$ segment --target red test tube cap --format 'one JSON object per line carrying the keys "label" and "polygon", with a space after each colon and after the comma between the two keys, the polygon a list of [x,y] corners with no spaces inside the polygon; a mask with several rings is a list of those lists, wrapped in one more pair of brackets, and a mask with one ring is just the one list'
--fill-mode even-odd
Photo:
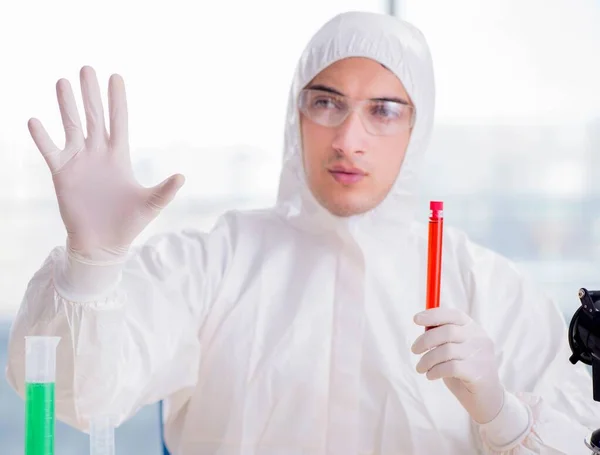
{"label": "red test tube cap", "polygon": [[435,211],[442,211],[443,209],[443,202],[441,201],[430,201],[430,210]]}

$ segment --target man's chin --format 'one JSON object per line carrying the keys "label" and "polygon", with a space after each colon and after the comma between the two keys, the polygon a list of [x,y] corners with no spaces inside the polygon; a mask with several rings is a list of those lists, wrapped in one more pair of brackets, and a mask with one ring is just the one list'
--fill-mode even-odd
{"label": "man's chin", "polygon": [[324,205],[327,210],[332,214],[337,217],[346,218],[363,214],[373,209],[375,205],[366,201],[356,201],[351,200],[347,201],[330,201]]}

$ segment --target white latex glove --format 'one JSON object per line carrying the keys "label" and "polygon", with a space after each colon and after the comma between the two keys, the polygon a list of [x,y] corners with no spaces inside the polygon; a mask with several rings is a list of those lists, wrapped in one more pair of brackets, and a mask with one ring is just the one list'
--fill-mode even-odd
{"label": "white latex glove", "polygon": [[416,324],[431,328],[417,338],[412,347],[413,354],[424,354],[417,365],[417,371],[432,380],[443,378],[447,387],[456,397],[475,422],[482,424],[492,421],[499,413],[504,404],[504,389],[499,379],[493,343],[480,326],[473,321],[468,315],[457,309],[440,307],[419,313],[413,318]]}
{"label": "white latex glove", "polygon": [[61,216],[67,231],[67,248],[70,259],[86,264],[107,265],[123,262],[132,242],[172,199],[184,182],[183,176],[177,173],[153,188],[142,187],[135,179],[129,154],[127,105],[124,82],[120,75],[112,75],[109,81],[108,99],[109,103],[110,136],[106,129],[100,90],[95,71],[90,67],[83,67],[80,72],[80,81],[86,120],[87,138],[84,134],[74,96],[69,82],[63,78],[56,83],[57,97],[66,137],[65,147],[61,150],[53,142],[39,120],[32,118],[28,124],[31,135],[51,171]]}

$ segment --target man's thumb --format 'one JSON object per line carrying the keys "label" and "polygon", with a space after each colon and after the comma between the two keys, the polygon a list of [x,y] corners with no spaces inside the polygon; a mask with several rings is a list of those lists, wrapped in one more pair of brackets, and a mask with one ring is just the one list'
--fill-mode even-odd
{"label": "man's thumb", "polygon": [[175,174],[165,180],[151,189],[151,193],[147,201],[147,204],[151,209],[159,211],[165,208],[173,199],[178,191],[183,185],[185,182],[185,177],[181,174]]}

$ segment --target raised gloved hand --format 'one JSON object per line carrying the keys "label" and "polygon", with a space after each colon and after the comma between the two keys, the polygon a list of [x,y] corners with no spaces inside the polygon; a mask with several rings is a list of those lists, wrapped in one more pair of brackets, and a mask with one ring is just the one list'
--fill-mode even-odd
{"label": "raised gloved hand", "polygon": [[68,81],[64,79],[59,80],[56,86],[58,102],[66,137],[64,149],[60,150],[53,142],[39,120],[31,119],[28,124],[31,135],[51,171],[61,216],[67,231],[67,248],[70,258],[86,264],[113,264],[123,261],[132,242],[172,199],[184,182],[183,176],[177,173],[153,188],[142,187],[134,177],[129,153],[127,104],[123,78],[117,75],[110,77],[108,99],[109,103],[110,135],[106,130],[99,86],[95,72],[91,67],[82,67],[80,74],[81,87],[86,119],[87,136],[84,135],[72,89]]}
{"label": "raised gloved hand", "polygon": [[424,354],[417,365],[417,371],[426,375],[428,379],[433,380],[442,378],[449,389],[456,397],[475,422],[482,424],[493,420],[501,410],[504,402],[504,389],[499,378],[493,343],[481,327],[462,311],[456,309],[440,307],[419,313],[413,318],[416,324],[431,328],[414,340],[412,351],[416,354]]}

